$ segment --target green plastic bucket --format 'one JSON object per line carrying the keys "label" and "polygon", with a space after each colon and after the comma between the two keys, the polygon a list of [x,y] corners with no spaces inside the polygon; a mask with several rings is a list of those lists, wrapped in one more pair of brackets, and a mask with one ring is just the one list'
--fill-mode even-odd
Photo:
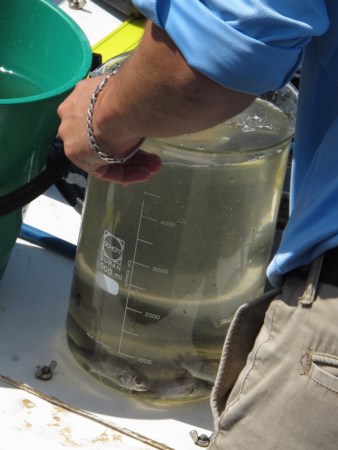
{"label": "green plastic bucket", "polygon": [[[86,37],[78,25],[57,7],[46,0],[1,0],[0,19],[0,198],[25,185],[38,175],[44,168],[57,132],[59,121],[57,114],[57,107],[70,92],[78,81],[86,76],[90,68],[92,57],[91,47]],[[19,209],[0,217],[0,277],[2,276],[21,227],[24,208]]]}

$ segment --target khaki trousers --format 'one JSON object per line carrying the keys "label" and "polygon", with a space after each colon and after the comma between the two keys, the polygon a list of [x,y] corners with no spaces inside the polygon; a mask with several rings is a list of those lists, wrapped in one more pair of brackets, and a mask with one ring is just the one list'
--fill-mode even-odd
{"label": "khaki trousers", "polygon": [[321,257],[312,264],[307,278],[302,279],[294,275],[289,277],[280,294],[272,292],[242,306],[237,312],[232,322],[225,342],[220,366],[211,397],[211,407],[214,418],[214,430],[208,450],[338,450],[338,287],[320,282]]}

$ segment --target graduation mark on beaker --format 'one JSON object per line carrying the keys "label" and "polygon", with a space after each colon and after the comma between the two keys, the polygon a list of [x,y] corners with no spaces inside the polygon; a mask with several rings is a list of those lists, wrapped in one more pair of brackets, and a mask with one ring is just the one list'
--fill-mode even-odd
{"label": "graduation mark on beaker", "polygon": [[[169,271],[156,265],[150,265],[142,261],[142,254],[139,247],[141,243],[143,253],[147,252],[146,248],[154,246],[154,242],[144,238],[141,234],[142,230],[142,224],[151,221],[155,226],[158,222],[158,218],[152,216],[151,213],[153,203],[160,199],[160,196],[148,192],[144,192],[144,196],[141,205],[135,243],[133,258],[130,265],[129,281],[125,308],[120,338],[119,349],[119,353],[124,356],[135,359],[136,357],[138,362],[142,363],[146,360],[148,365],[152,361],[144,356],[131,354],[130,349],[134,347],[128,344],[127,340],[139,336],[135,332],[128,327],[127,315],[133,312],[136,322],[138,314],[149,320],[158,320],[159,315],[151,311],[141,311],[131,305],[131,294],[137,292],[146,292],[146,287],[142,286],[135,282],[135,270],[149,270],[150,274],[152,272],[162,273],[164,274]],[[124,350],[128,347],[128,351]]]}

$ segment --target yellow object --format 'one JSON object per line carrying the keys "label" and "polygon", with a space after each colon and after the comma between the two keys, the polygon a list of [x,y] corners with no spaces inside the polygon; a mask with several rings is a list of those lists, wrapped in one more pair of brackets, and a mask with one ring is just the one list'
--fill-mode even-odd
{"label": "yellow object", "polygon": [[102,64],[108,60],[125,52],[130,51],[136,48],[143,34],[146,20],[145,18],[139,18],[131,17],[131,18],[122,23],[119,27],[96,44],[92,48],[94,52],[102,55]]}

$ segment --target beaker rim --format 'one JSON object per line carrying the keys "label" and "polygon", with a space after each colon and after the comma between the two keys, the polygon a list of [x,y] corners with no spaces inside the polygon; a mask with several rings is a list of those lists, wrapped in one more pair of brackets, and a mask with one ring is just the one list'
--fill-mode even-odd
{"label": "beaker rim", "polygon": [[[219,127],[227,123],[236,123],[237,117],[240,124],[243,120],[243,116],[249,109],[251,105],[239,114],[218,125],[197,132],[189,133],[179,136],[167,137],[149,138],[150,141],[154,141],[168,149],[176,151],[205,155],[225,156],[238,155],[259,155],[275,151],[286,146],[294,138],[298,93],[297,89],[291,83],[287,83],[283,88],[275,91],[270,91],[258,97],[259,100],[266,101],[275,108],[280,110],[285,117],[288,123],[285,127],[284,133],[279,137],[266,143],[262,142],[258,144],[253,141],[252,146],[248,145],[243,148],[238,148],[238,145],[232,147],[231,142],[226,143],[226,146],[210,146],[208,149],[208,139],[202,134],[211,130],[215,130]],[[190,135],[196,138],[189,140]],[[201,137],[196,139],[197,135]]]}

